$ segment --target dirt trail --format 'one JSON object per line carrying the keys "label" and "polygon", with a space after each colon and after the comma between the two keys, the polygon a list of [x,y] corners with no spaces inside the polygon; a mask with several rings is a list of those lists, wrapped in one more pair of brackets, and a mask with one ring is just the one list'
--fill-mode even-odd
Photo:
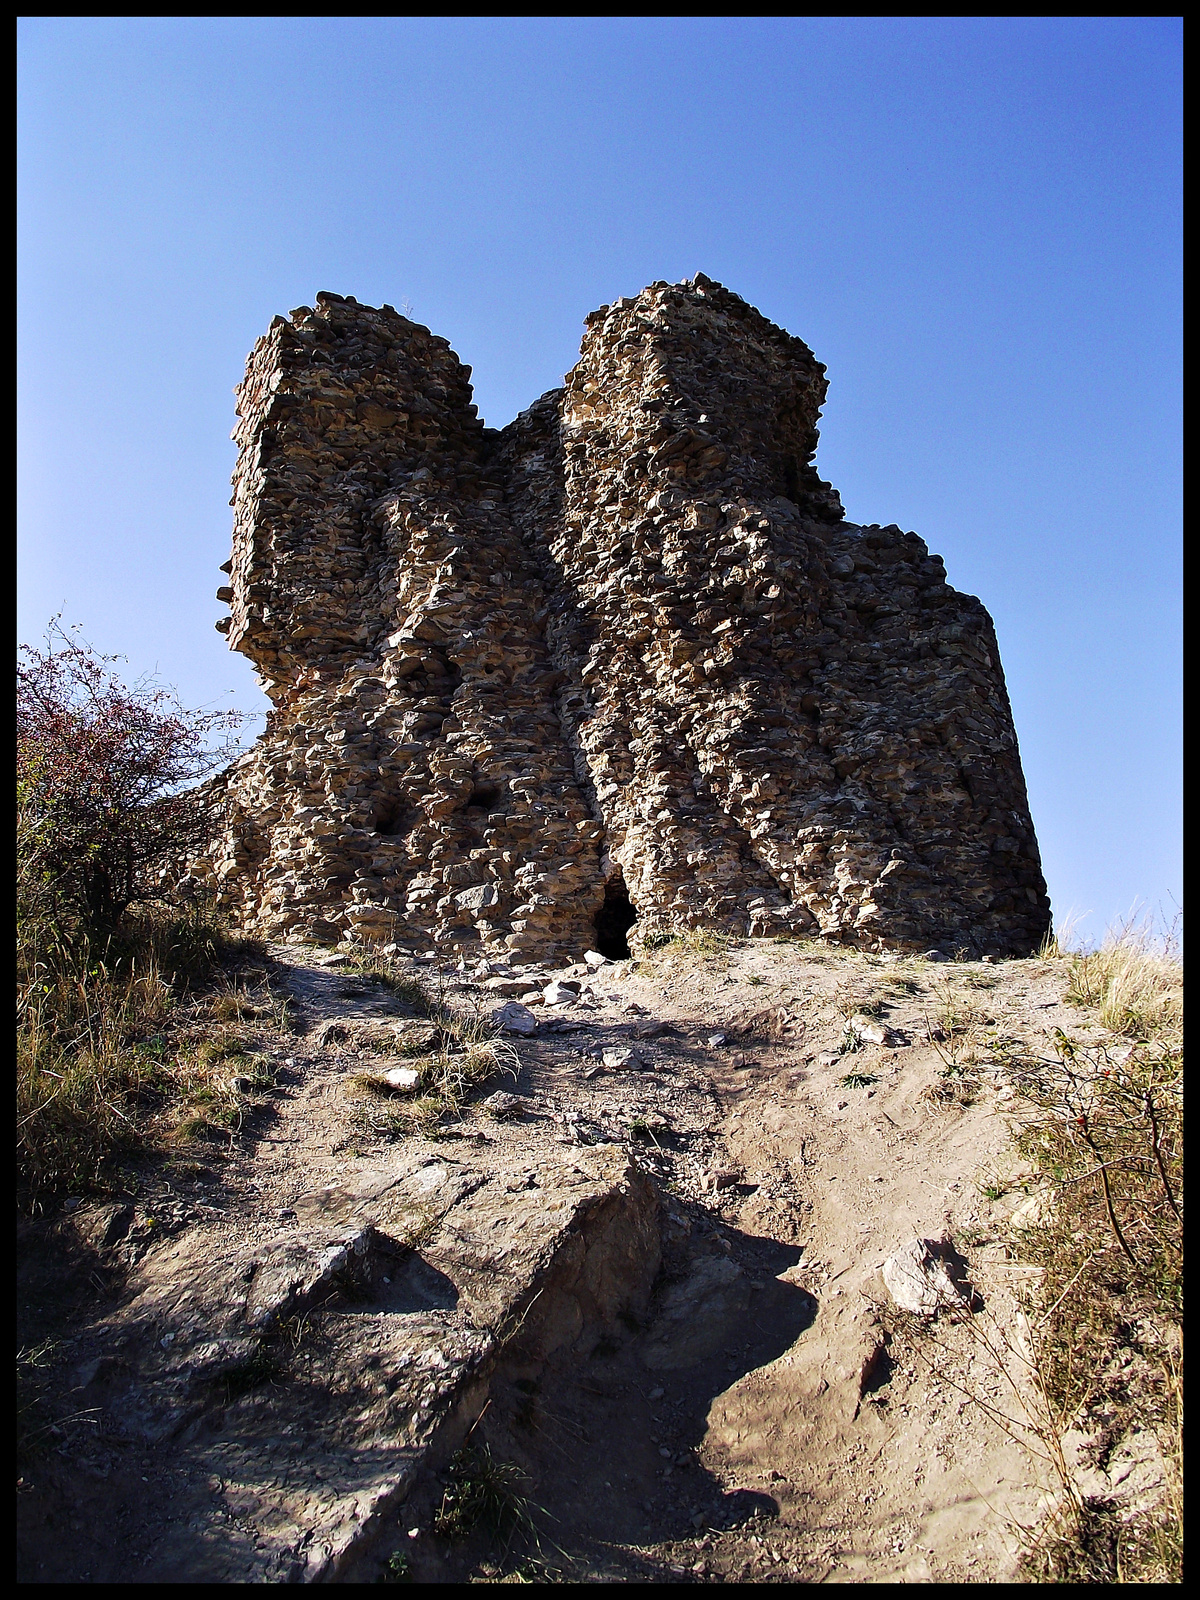
{"label": "dirt trail", "polygon": [[[292,997],[296,1035],[262,1034],[277,1083],[225,1157],[123,1205],[81,1207],[26,1255],[24,1343],[56,1338],[60,1393],[85,1420],[62,1423],[20,1498],[24,1581],[371,1581],[395,1548],[424,1582],[499,1573],[504,1555],[481,1535],[450,1545],[430,1532],[448,1455],[465,1436],[523,1470],[541,1540],[541,1571],[620,1581],[1002,1581],[1015,1575],[1015,1524],[1035,1519],[1041,1490],[1035,1464],[994,1415],[1021,1417],[1007,1374],[1020,1347],[1019,1268],[1002,1241],[1024,1177],[1010,1158],[1008,1058],[1044,1049],[1051,1026],[1086,1037],[1089,1015],[1061,1004],[1067,969],[1055,961],[935,964],[757,940],[703,954],[671,946],[650,960],[604,965],[561,1005],[536,1004],[537,1033],[514,1040],[520,1070],[483,1087],[455,1124],[393,1142],[356,1119],[355,1073],[388,1065],[370,1030],[412,1023],[412,1009],[319,950],[278,947],[272,955]],[[879,1269],[907,1240],[952,1238],[976,1295],[977,1315],[928,1339],[893,1309]],[[486,974],[431,973],[449,1003],[488,1012],[501,997],[480,987]],[[245,1343],[255,1315],[299,1331],[292,1347]],[[489,1117],[481,1102],[498,1088],[516,1097],[510,1119]]]}

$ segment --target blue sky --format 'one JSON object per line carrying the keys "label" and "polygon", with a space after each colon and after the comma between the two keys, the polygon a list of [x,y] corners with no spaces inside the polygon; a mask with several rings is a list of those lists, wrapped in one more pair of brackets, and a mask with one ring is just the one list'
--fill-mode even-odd
{"label": "blue sky", "polygon": [[481,414],[498,427],[559,381],[576,356],[586,312],[650,282],[707,272],[812,346],[831,380],[817,462],[856,521],[899,522],[944,556],[952,585],[979,595],[995,618],[1054,912],[1094,938],[1138,904],[1169,917],[1181,899],[1180,291],[1181,23],[1177,18],[821,19],[36,19],[20,23],[19,630],[35,640],[53,613],[198,705],[265,706],[249,665],[216,634],[218,565],[229,556],[232,387],[268,321],[325,289],[411,310],[472,365]]}

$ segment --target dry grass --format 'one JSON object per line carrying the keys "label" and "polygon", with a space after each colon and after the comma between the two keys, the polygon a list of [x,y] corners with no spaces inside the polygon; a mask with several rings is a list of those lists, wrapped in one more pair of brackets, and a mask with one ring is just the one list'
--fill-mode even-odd
{"label": "dry grass", "polygon": [[180,1055],[181,1027],[203,1007],[198,995],[226,968],[262,954],[256,943],[227,933],[203,917],[149,911],[128,918],[122,932],[99,948],[85,942],[70,947],[21,928],[18,943],[17,1095],[17,1148],[19,1184],[26,1202],[36,1206],[52,1195],[103,1186],[106,1168],[161,1144],[166,1106],[183,1106],[193,1086],[204,1090],[215,1075],[213,1056],[205,1060],[186,1046]]}
{"label": "dry grass", "polygon": [[[1046,1052],[1033,1057],[996,1032],[960,979],[939,978],[927,1029],[944,1065],[926,1099],[946,1103],[972,1096],[984,1061],[1002,1059],[1025,1104],[1015,1150],[1032,1189],[1044,1198],[1041,1219],[1012,1232],[1009,1255],[1037,1271],[1016,1329],[987,1315],[954,1315],[1010,1398],[999,1410],[969,1385],[961,1391],[1023,1445],[1057,1486],[1054,1506],[1038,1526],[1024,1530],[1023,1576],[1037,1582],[1180,1582],[1182,1569],[1182,1255],[1183,1233],[1181,966],[1176,950],[1127,927],[1095,951],[1044,950],[1041,957],[1067,964],[1068,998],[1095,1013],[1108,1031],[1107,1040],[1083,1043],[1054,1028]],[[1150,1477],[1130,1499],[1115,1479],[1081,1479],[1063,1444],[1072,1429],[1087,1441],[1080,1459],[1101,1472],[1126,1441],[1153,1437],[1161,1460],[1161,1478]],[[947,1375],[949,1350],[928,1326],[912,1331],[914,1350]],[[982,1175],[978,1187],[994,1201],[1009,1187],[1001,1178]]]}
{"label": "dry grass", "polygon": [[1157,1439],[1163,1462],[1160,1489],[1129,1506],[1115,1496],[1084,1499],[1064,1465],[1058,1507],[1030,1541],[1025,1569],[1035,1581],[1181,1581],[1182,1272],[1183,1218],[1181,964],[1173,948],[1153,945],[1144,929],[1122,930],[1097,951],[1074,955],[1067,997],[1096,1010],[1116,1041],[1084,1046],[1055,1029],[1051,1058],[1039,1062],[1025,1084],[1030,1109],[1017,1145],[1054,1198],[1044,1221],[1014,1239],[1014,1250],[1041,1270],[1036,1306],[1031,1308],[1033,1354],[1054,1442],[1070,1427],[1094,1438],[1093,1456],[1101,1466],[1125,1438],[1148,1432]]}
{"label": "dry grass", "polygon": [[633,962],[633,971],[650,976],[664,969],[679,972],[701,965],[714,965],[717,970],[726,970],[729,964],[729,953],[738,943],[737,939],[701,926],[645,944],[646,954]]}
{"label": "dry grass", "polygon": [[1075,955],[1066,999],[1074,1004],[1097,1008],[1103,1025],[1115,1033],[1133,1038],[1176,1036],[1182,1029],[1182,963],[1171,943],[1157,943],[1146,923],[1124,929],[1107,939],[1098,950]]}
{"label": "dry grass", "polygon": [[459,1116],[470,1092],[498,1073],[507,1072],[515,1077],[520,1063],[516,1050],[491,1023],[480,1001],[471,1006],[451,1002],[439,987],[431,988],[419,977],[389,965],[384,957],[362,964],[362,977],[380,984],[437,1027],[439,1047],[407,1061],[419,1074],[417,1083],[409,1090],[397,1090],[380,1074],[367,1071],[356,1074],[350,1084],[361,1097],[352,1117],[355,1127],[369,1135],[395,1138],[418,1132],[432,1137],[443,1118]]}

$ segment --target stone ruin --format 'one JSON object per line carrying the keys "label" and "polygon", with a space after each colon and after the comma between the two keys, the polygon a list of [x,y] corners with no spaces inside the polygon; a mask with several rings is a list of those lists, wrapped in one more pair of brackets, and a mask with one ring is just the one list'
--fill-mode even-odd
{"label": "stone ruin", "polygon": [[273,705],[258,743],[216,781],[227,825],[209,866],[221,903],[241,925],[279,939],[379,941],[412,952],[539,960],[635,952],[688,929],[832,940],[865,948],[1026,955],[1050,929],[1050,913],[993,626],[980,601],[948,587],[942,561],[911,531],[853,524],[812,465],[827,379],[813,352],[730,291],[701,275],[680,284],[660,282],[588,315],[579,360],[563,382],[499,432],[477,418],[467,368],[444,340],[396,312],[327,293],[274,322],[254,348],[238,392],[233,549],[219,630],[254,663]]}

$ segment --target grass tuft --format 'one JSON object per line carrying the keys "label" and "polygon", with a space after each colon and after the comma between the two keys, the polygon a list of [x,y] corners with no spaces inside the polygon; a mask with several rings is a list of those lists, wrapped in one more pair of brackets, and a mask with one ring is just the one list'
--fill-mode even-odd
{"label": "grass tuft", "polygon": [[1108,938],[1098,950],[1074,955],[1070,981],[1065,997],[1070,1003],[1097,1008],[1104,1027],[1129,1038],[1175,1037],[1182,1028],[1182,965],[1172,947],[1156,942],[1147,924],[1123,929]]}
{"label": "grass tuft", "polygon": [[497,1460],[486,1444],[464,1446],[451,1461],[441,1504],[434,1520],[434,1532],[445,1539],[458,1541],[482,1526],[497,1537],[510,1537],[518,1530],[535,1533],[529,1500],[521,1491],[527,1477],[517,1466]]}
{"label": "grass tuft", "polygon": [[393,1140],[415,1133],[433,1136],[442,1118],[459,1116],[470,1093],[499,1072],[516,1076],[521,1061],[514,1046],[495,1029],[480,1004],[470,1007],[451,1003],[440,990],[431,988],[414,975],[395,972],[377,957],[366,971],[374,979],[381,979],[414,1010],[438,1026],[437,1048],[409,1061],[421,1074],[415,1089],[397,1093],[378,1073],[360,1072],[351,1079],[351,1088],[364,1097],[353,1113],[354,1124],[361,1132]]}

